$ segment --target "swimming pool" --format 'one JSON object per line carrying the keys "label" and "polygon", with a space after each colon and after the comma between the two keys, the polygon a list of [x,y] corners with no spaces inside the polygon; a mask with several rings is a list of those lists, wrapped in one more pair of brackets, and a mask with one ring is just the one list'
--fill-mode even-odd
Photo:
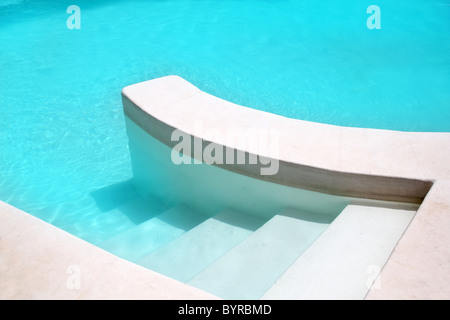
{"label": "swimming pool", "polygon": [[81,11],[81,30],[70,30],[66,28],[67,6],[57,1],[1,1],[0,9],[0,199],[85,239],[105,232],[95,218],[140,196],[131,183],[133,177],[120,95],[121,89],[130,84],[170,74],[180,75],[205,91],[236,103],[295,118],[339,125],[414,131],[450,131],[450,90],[450,61],[447,54],[450,48],[450,8],[445,1],[377,1],[381,9],[382,29],[369,31],[366,26],[368,4],[352,1],[194,1],[169,1],[77,1]]}

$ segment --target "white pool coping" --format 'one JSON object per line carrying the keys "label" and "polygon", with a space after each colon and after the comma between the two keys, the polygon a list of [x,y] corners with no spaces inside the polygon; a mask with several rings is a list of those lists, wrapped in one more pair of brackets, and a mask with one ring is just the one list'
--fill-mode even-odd
{"label": "white pool coping", "polygon": [[[276,129],[281,135],[279,153],[270,155],[270,149],[263,156],[280,158],[284,174],[265,178],[276,182],[334,194],[393,201],[420,202],[425,198],[413,220],[401,239],[381,272],[382,286],[369,291],[366,299],[448,299],[450,284],[450,197],[450,133],[424,133],[342,127],[292,119],[236,105],[209,95],[177,76],[170,76],[129,86],[123,90],[125,114],[161,140],[166,139],[169,128],[177,128],[206,140],[224,144],[204,128],[210,126],[219,130],[246,128]],[[116,257],[22,211],[0,202],[0,299],[137,299],[213,299],[211,295]],[[80,289],[68,289],[68,279],[72,274],[66,272],[70,266],[79,266],[81,277]],[[256,176],[250,169],[243,174]],[[149,114],[153,123],[147,126]],[[247,152],[254,151],[249,144]]]}
{"label": "white pool coping", "polygon": [[178,300],[201,299],[217,299],[212,295],[142,267],[113,255],[58,228],[3,202],[0,202],[0,299],[87,299],[92,300],[105,299],[123,300],[134,299],[165,299]]}

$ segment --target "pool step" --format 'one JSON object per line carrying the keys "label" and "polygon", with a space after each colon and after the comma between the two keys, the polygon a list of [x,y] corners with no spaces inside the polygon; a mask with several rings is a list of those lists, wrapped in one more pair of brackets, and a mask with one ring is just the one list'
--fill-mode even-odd
{"label": "pool step", "polygon": [[131,261],[135,261],[145,256],[154,250],[164,245],[207,219],[207,216],[201,214],[185,206],[176,206],[132,228],[130,228],[99,244],[98,246],[118,256]]}
{"label": "pool step", "polygon": [[264,293],[295,260],[328,226],[333,221],[331,217],[313,214],[303,213],[295,210],[285,209],[271,219],[245,240],[217,260],[189,281],[187,283],[225,299],[259,299]]}
{"label": "pool step", "polygon": [[85,219],[81,220],[79,228],[89,230],[83,238],[85,240],[96,245],[117,234],[125,230],[133,227],[155,216],[168,209],[168,207],[155,197],[149,195],[134,199],[112,210],[99,214],[89,216]]}
{"label": "pool step", "polygon": [[144,222],[169,209],[169,207],[161,202],[158,198],[148,195],[150,196],[141,197],[134,200],[130,201],[123,205],[118,208],[119,211],[127,216],[129,220],[136,224],[140,224]]}
{"label": "pool step", "polygon": [[348,205],[329,227],[302,255],[270,289],[264,294],[263,299],[321,299],[363,299],[377,275],[389,257],[392,251],[415,214],[416,211],[352,205]]}
{"label": "pool step", "polygon": [[248,237],[265,222],[263,220],[231,209],[227,209],[202,223],[169,243],[137,261],[138,264],[183,282],[187,282],[189,280],[218,258]]}

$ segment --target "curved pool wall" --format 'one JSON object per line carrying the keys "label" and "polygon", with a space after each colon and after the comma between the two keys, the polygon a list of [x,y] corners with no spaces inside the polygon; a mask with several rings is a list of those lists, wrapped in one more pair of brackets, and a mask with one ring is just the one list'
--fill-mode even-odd
{"label": "curved pool wall", "polygon": [[[261,180],[272,183],[262,184],[260,196],[265,199],[274,198],[286,191],[289,193],[303,191],[295,196],[309,208],[308,201],[317,197],[317,201],[311,201],[322,205],[326,213],[336,204],[338,209],[349,203],[349,198],[359,198],[420,204],[432,185],[432,180],[377,174],[377,167],[373,167],[369,172],[358,172],[358,160],[365,164],[366,158],[352,159],[353,155],[349,152],[348,159],[342,159],[336,163],[333,158],[327,159],[328,167],[321,167],[318,161],[315,166],[297,159],[306,155],[321,156],[327,151],[331,157],[338,157],[331,148],[334,131],[341,127],[325,126],[330,132],[324,130],[321,136],[314,134],[319,124],[308,133],[308,128],[312,123],[282,117],[265,112],[236,105],[205,93],[178,76],[169,76],[125,87],[122,93],[134,175],[138,187],[143,190],[163,192],[175,186],[180,180],[182,185],[174,194],[179,194],[189,190],[196,192],[202,190],[208,193],[217,192],[216,199],[231,194],[243,199],[242,190],[258,190]],[[262,164],[240,164],[227,162],[225,153],[221,163],[215,165],[225,169],[254,178],[246,179],[206,165],[193,164],[189,165],[175,165],[171,160],[170,152],[179,142],[171,137],[175,129],[202,142],[202,151],[211,143],[236,151],[244,152],[247,156],[252,155],[278,161],[278,171],[273,175],[261,175]],[[258,137],[245,137],[247,143],[241,144],[235,140],[227,140],[225,135],[217,135],[217,131],[245,133],[242,129],[249,130],[273,130],[277,132],[277,148],[257,149]],[[336,170],[329,164],[345,164],[344,160],[353,160],[347,170]],[[164,180],[155,163],[163,164],[163,172],[172,178]],[[365,129],[345,128],[349,134],[356,136]],[[390,135],[388,131],[379,131],[377,143],[384,142],[383,134]],[[310,146],[311,140],[321,149],[319,153]],[[152,149],[160,149],[161,158],[157,159]],[[250,187],[255,178],[260,180],[257,188]],[[177,172],[188,179],[184,182],[177,176]],[[155,138],[167,146],[167,148],[157,145]],[[284,199],[294,205],[289,195]],[[326,199],[316,192],[328,194]],[[336,132],[339,138],[343,138],[342,132]],[[208,181],[208,175],[215,178]],[[380,169],[387,169],[384,164]],[[195,197],[187,196],[187,200]],[[316,191],[309,193],[305,190]]]}
{"label": "curved pool wall", "polygon": [[171,159],[172,148],[154,138],[126,116],[126,122],[133,172],[133,183],[142,195],[152,194],[165,201],[168,206],[174,206],[186,204],[201,212],[212,215],[226,208],[230,208],[265,218],[269,218],[286,207],[336,216],[351,202],[350,198],[331,195],[295,188],[250,177],[204,163],[193,164],[174,164]]}

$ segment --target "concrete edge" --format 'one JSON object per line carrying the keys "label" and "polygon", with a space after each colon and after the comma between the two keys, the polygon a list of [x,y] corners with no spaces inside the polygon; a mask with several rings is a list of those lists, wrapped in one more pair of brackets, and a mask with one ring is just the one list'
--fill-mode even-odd
{"label": "concrete edge", "polygon": [[68,299],[97,300],[128,300],[143,299],[166,300],[212,300],[219,299],[212,295],[120,258],[33,216],[10,205],[0,201],[0,300],[14,300],[18,299],[35,300],[64,300]]}

